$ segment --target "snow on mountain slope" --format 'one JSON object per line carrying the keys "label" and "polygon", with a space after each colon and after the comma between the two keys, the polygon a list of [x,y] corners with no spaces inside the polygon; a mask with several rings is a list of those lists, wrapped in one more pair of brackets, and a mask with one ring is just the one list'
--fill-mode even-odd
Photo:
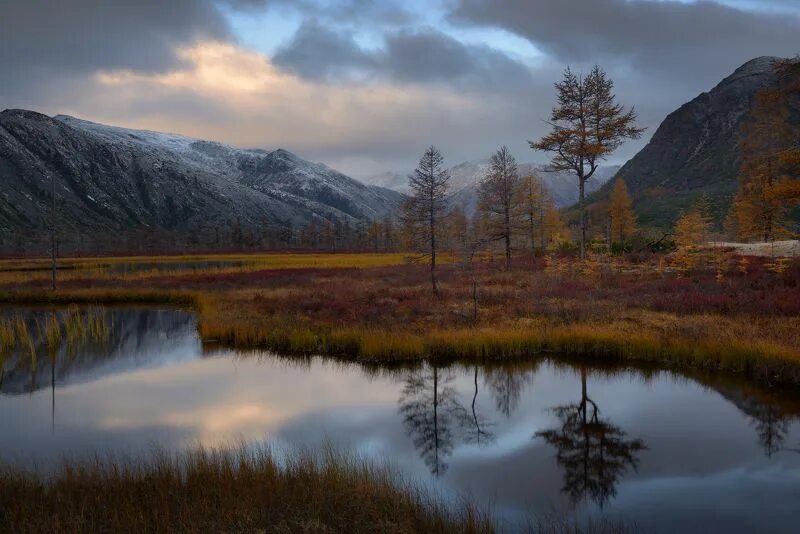
{"label": "snow on mountain slope", "polygon": [[51,117],[27,110],[6,110],[0,113],[0,180],[4,186],[0,199],[0,230],[9,230],[12,237],[24,229],[40,231],[46,228],[51,182],[55,181],[60,207],[60,220],[66,230],[90,235],[99,232],[153,229],[195,232],[229,228],[236,223],[247,227],[274,226],[295,227],[321,218],[343,220],[385,217],[397,212],[402,194],[367,186],[322,165],[309,162],[283,150],[272,151],[239,149],[215,142],[194,139],[179,135],[114,127],[65,116]]}

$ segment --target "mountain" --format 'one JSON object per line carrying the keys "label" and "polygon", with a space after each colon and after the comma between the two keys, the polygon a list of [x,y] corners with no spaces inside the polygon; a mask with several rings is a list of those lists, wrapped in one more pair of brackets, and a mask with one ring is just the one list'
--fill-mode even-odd
{"label": "mountain", "polygon": [[[631,193],[641,226],[667,228],[671,226],[682,210],[689,208],[701,194],[706,193],[711,201],[713,213],[718,223],[723,219],[738,188],[738,172],[741,160],[739,147],[742,126],[750,114],[756,93],[763,88],[775,86],[777,80],[772,65],[777,58],[760,57],[746,63],[708,92],[703,93],[667,116],[658,128],[647,145],[620,169],[619,176],[624,178]],[[590,199],[597,205],[610,195],[611,186],[607,185]],[[800,126],[800,98],[797,98],[795,118]]]}
{"label": "mountain", "polygon": [[403,195],[383,188],[368,186],[323,165],[306,161],[285,150],[242,150],[219,143],[170,134],[113,127],[61,115],[52,117],[26,110],[6,110],[0,113],[0,181],[4,184],[0,201],[0,231],[13,233],[36,232],[47,227],[51,194],[51,178],[55,179],[59,228],[89,236],[140,229],[200,232],[240,225],[246,228],[259,226],[288,227],[323,219],[354,222],[360,219],[371,219],[395,214]]}
{"label": "mountain", "polygon": [[[454,203],[464,206],[469,215],[475,212],[477,201],[477,187],[480,181],[486,174],[489,168],[489,159],[463,162],[448,169],[450,176],[449,184],[452,198]],[[543,165],[531,163],[523,163],[518,165],[520,175],[534,174],[541,177],[545,188],[549,191],[558,207],[565,207],[576,203],[578,199],[577,177],[569,173],[561,172],[547,172]],[[387,172],[365,179],[366,183],[391,189],[406,194],[408,193],[408,173]],[[596,191],[616,174],[620,167],[608,165],[598,168],[597,172],[587,183],[587,193]]]}

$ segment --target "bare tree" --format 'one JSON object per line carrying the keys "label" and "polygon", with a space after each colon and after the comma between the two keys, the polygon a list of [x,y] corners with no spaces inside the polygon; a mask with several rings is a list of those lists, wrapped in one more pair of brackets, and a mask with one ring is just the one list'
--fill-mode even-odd
{"label": "bare tree", "polygon": [[479,210],[485,215],[487,238],[494,240],[502,240],[504,244],[507,268],[511,267],[511,241],[513,232],[518,228],[520,214],[518,208],[520,198],[520,189],[522,184],[515,159],[507,147],[503,146],[491,157],[489,171],[479,185]]}
{"label": "bare tree", "polygon": [[412,240],[412,244],[426,256],[430,258],[430,268],[432,288],[434,293],[438,292],[436,276],[436,256],[438,244],[437,239],[442,231],[441,226],[446,214],[446,197],[449,180],[449,173],[444,167],[443,156],[435,146],[430,146],[425,152],[413,174],[409,176],[409,184],[411,191],[411,195],[404,205],[404,222]]}
{"label": "bare tree", "polygon": [[594,174],[601,162],[623,144],[625,140],[639,138],[644,130],[633,126],[637,117],[635,109],[626,110],[616,100],[616,96],[613,92],[613,82],[601,68],[596,65],[586,78],[575,74],[568,67],[564,72],[562,80],[554,85],[558,95],[558,104],[552,111],[549,123],[552,131],[537,142],[529,142],[532,149],[554,153],[548,170],[574,172],[578,178],[581,224],[580,257],[585,258],[587,226],[587,218],[585,202],[585,184]]}

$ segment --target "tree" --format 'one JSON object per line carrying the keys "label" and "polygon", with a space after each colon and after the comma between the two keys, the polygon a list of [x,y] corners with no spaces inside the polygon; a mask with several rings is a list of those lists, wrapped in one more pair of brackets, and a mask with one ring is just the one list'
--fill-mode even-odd
{"label": "tree", "polygon": [[795,159],[799,149],[795,146],[798,135],[790,120],[791,110],[784,86],[787,82],[787,76],[783,74],[777,87],[761,89],[757,94],[751,115],[743,127],[744,138],[741,144],[742,156],[739,178],[739,190],[732,206],[740,239],[760,239],[766,242],[772,241],[787,232],[789,209],[800,197],[800,181],[792,177],[798,171]]}
{"label": "tree", "polygon": [[611,244],[615,243],[624,244],[636,233],[636,219],[632,208],[632,204],[625,181],[620,177],[615,182],[611,197],[609,211],[611,240]]}
{"label": "tree", "polygon": [[441,224],[446,215],[446,195],[448,190],[449,174],[445,168],[442,154],[436,147],[430,146],[425,152],[419,162],[418,166],[409,178],[409,186],[412,194],[404,204],[404,221],[413,245],[430,259],[430,269],[432,289],[434,293],[438,293],[436,274],[436,256],[438,244],[437,239],[441,231]]}
{"label": "tree", "polygon": [[588,221],[585,202],[585,184],[595,173],[600,163],[623,144],[625,140],[639,138],[644,129],[635,127],[636,114],[633,108],[626,111],[623,106],[616,102],[612,81],[603,70],[596,65],[585,79],[573,73],[569,67],[565,70],[562,80],[555,84],[559,104],[552,110],[550,121],[552,131],[537,142],[530,142],[530,146],[536,150],[554,153],[548,170],[573,172],[578,177],[581,234],[580,245],[581,258],[585,258],[587,225]]}
{"label": "tree", "polygon": [[709,231],[709,224],[699,207],[696,206],[688,212],[682,215],[676,222],[674,231],[676,246],[683,248],[691,248],[699,245],[703,243]]}
{"label": "tree", "polygon": [[523,177],[520,189],[520,203],[523,212],[530,244],[531,254],[535,253],[536,234],[538,230],[540,240],[540,247],[544,249],[544,222],[547,200],[547,193],[544,189],[541,178],[534,175],[528,175]]}
{"label": "tree", "polygon": [[511,154],[507,147],[503,145],[490,159],[490,166],[487,175],[481,180],[478,190],[479,201],[478,208],[484,216],[486,224],[487,237],[492,240],[502,240],[504,245],[507,269],[511,267],[511,243],[512,235],[519,226],[519,206],[521,182],[515,158]]}

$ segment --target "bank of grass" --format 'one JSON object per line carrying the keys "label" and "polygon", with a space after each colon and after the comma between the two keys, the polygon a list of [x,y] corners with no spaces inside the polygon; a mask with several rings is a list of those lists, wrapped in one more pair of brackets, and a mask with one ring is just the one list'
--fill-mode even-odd
{"label": "bank of grass", "polygon": [[[52,293],[35,281],[23,286],[0,285],[0,302],[23,304],[142,304],[190,307],[198,311],[200,335],[205,343],[245,349],[258,348],[289,354],[322,354],[364,361],[411,361],[421,359],[502,359],[546,352],[580,356],[598,361],[643,361],[663,365],[735,372],[769,383],[800,384],[800,259],[778,272],[769,271],[768,259],[729,257],[726,261],[685,273],[664,267],[663,257],[638,263],[613,260],[606,265],[568,260],[526,262],[509,271],[485,262],[469,274],[451,264],[441,269],[441,293],[432,296],[425,266],[403,264],[376,267],[324,269],[258,269],[242,273],[208,274],[165,273],[148,280],[98,278],[64,282],[62,289]],[[363,265],[374,260],[353,258],[346,261]],[[472,290],[473,276],[477,281],[477,309]]]}
{"label": "bank of grass", "polygon": [[404,532],[478,533],[494,531],[492,517],[463,501],[454,507],[399,479],[391,469],[356,460],[335,452],[295,454],[280,462],[267,450],[199,450],[186,455],[155,454],[147,460],[122,462],[96,460],[92,462],[66,464],[61,471],[51,477],[0,468],[0,531],[12,533],[135,532]]}
{"label": "bank of grass", "polygon": [[[142,281],[163,276],[168,269],[168,274],[210,276],[244,273],[268,269],[329,269],[381,267],[403,265],[409,261],[409,253],[273,253],[269,254],[234,254],[167,256],[126,256],[102,258],[64,258],[58,260],[59,279],[63,281],[82,280],[120,280]],[[28,260],[9,259],[0,261],[0,284],[24,283],[33,281],[48,282],[51,277],[51,264],[49,259],[34,259]],[[444,255],[440,260],[445,263],[453,260],[452,256]]]}

